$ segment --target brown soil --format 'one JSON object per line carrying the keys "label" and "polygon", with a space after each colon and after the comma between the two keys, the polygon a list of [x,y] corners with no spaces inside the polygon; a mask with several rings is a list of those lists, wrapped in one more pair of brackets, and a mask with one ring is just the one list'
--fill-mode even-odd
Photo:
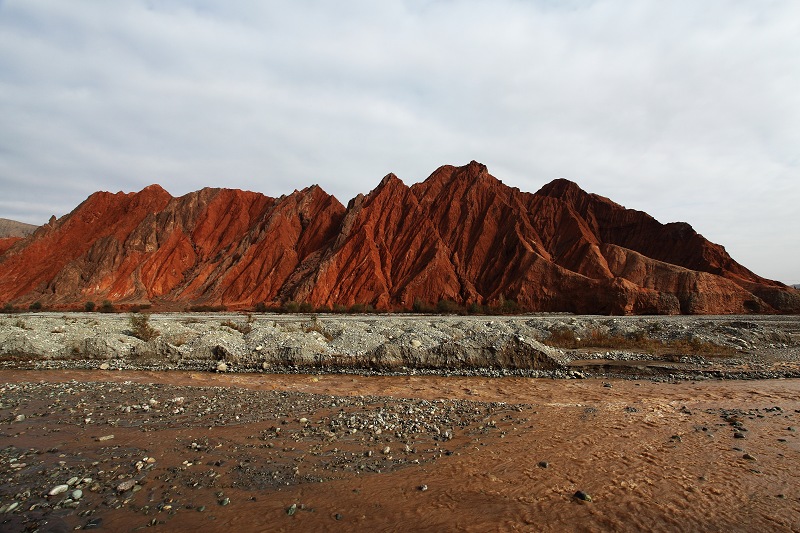
{"label": "brown soil", "polygon": [[[0,371],[0,507],[0,531],[64,531],[98,525],[101,531],[130,531],[150,526],[167,531],[483,531],[800,531],[800,438],[795,430],[800,416],[800,380],[656,383],[647,381],[555,380],[516,378],[314,375],[232,375],[180,372]],[[64,493],[47,497],[49,490],[77,476],[79,480]],[[75,487],[84,493],[75,504],[68,500]],[[574,497],[578,490],[590,495],[591,503]]]}

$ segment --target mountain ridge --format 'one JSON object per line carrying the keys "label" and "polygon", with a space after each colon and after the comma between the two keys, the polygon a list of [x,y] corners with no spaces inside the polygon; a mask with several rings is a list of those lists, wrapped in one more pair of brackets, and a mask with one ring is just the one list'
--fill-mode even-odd
{"label": "mountain ridge", "polygon": [[461,305],[498,305],[512,300],[522,310],[606,314],[644,314],[780,312],[800,312],[800,293],[780,283],[762,278],[733,260],[722,246],[707,241],[686,222],[662,224],[644,212],[628,209],[565,179],[553,180],[534,194],[510,187],[491,175],[485,165],[473,161],[464,166],[441,166],[424,181],[409,186],[390,172],[370,193],[356,195],[346,207],[316,184],[275,199],[249,190],[207,188],[175,198],[157,184],[136,193],[94,193],[65,217],[51,221],[27,237],[0,248],[0,301],[22,306],[37,301],[53,308],[82,306],[85,301],[108,300],[123,306],[149,304],[165,308],[224,305],[234,310],[304,301],[314,307],[370,305],[380,310],[398,310],[450,300]]}

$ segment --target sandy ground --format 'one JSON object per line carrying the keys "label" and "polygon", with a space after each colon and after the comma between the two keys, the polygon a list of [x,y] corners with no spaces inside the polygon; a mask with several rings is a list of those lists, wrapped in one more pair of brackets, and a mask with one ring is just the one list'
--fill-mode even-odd
{"label": "sandy ground", "polygon": [[[177,372],[2,370],[0,374],[0,531],[67,531],[79,528],[126,532],[148,527],[167,531],[492,531],[800,531],[800,436],[800,380],[704,381],[567,380],[469,377],[233,374]],[[579,490],[592,501],[575,497]]]}

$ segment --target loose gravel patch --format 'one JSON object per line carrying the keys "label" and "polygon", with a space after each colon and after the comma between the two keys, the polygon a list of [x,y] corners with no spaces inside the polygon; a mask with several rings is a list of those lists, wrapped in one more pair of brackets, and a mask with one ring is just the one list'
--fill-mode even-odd
{"label": "loose gravel patch", "polygon": [[[0,499],[5,527],[32,531],[58,517],[68,516],[80,526],[89,527],[107,511],[124,508],[146,517],[226,504],[226,489],[252,491],[253,497],[261,490],[395,471],[411,465],[424,465],[497,435],[527,420],[528,406],[476,401],[407,399],[378,396],[335,396],[282,391],[261,391],[224,387],[194,387],[131,383],[7,383],[2,386],[0,468]],[[90,442],[80,447],[66,444],[78,439]],[[157,442],[148,438],[157,433]]]}

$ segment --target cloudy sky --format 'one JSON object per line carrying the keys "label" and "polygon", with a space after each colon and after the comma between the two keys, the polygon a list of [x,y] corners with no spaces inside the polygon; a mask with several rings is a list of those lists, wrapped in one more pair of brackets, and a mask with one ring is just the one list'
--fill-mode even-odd
{"label": "cloudy sky", "polygon": [[0,0],[0,216],[41,225],[53,214],[63,216],[95,190],[134,191],[156,182],[176,196],[207,186],[244,188],[275,196],[316,183],[345,203],[359,192],[368,192],[390,171],[409,184],[421,181],[442,164],[462,165],[477,159],[505,183],[532,192],[559,176],[622,204],[649,213],[662,222],[685,221],[759,275],[800,284],[800,1],[539,0],[227,1]]}

